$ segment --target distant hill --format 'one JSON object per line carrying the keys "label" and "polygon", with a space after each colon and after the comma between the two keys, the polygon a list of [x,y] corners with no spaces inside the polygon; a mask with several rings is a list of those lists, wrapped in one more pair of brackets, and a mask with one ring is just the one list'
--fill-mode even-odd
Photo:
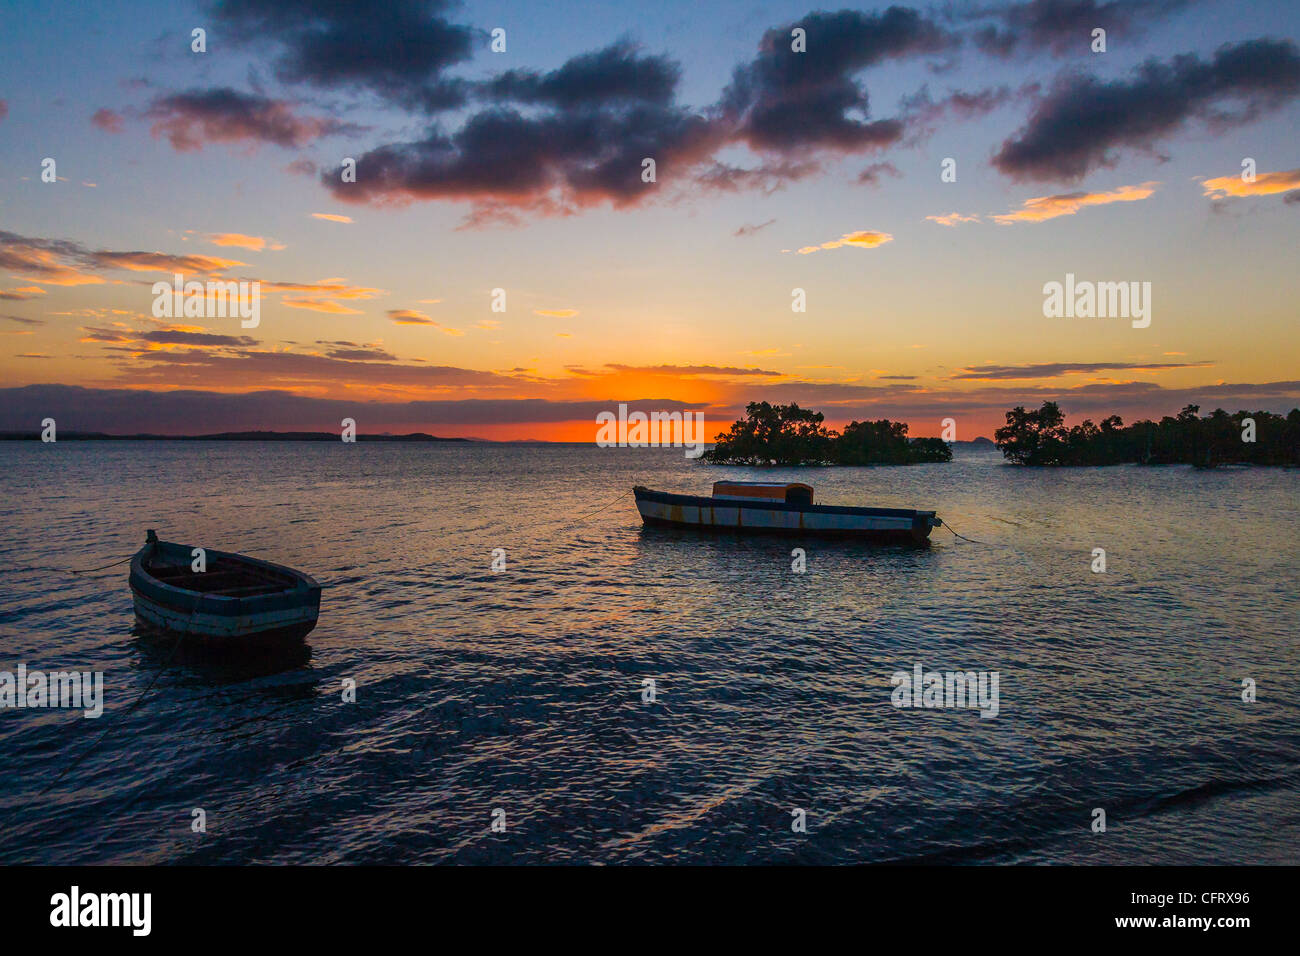
{"label": "distant hill", "polygon": [[[58,441],[284,441],[312,442],[341,441],[340,434],[332,432],[286,432],[264,431],[226,432],[209,434],[185,435],[131,434],[124,435],[89,432],[60,432],[56,435]],[[468,442],[466,438],[444,438],[422,433],[411,433],[402,435],[380,434],[356,434],[358,442]],[[28,432],[0,432],[0,440],[40,440],[40,430]]]}

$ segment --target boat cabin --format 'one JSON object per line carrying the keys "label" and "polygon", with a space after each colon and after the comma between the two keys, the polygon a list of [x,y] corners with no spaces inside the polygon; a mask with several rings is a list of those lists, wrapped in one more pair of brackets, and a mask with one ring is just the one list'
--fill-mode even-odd
{"label": "boat cabin", "polygon": [[719,481],[713,484],[713,497],[722,499],[779,501],[794,504],[813,505],[813,488],[809,485],[796,482],[765,482]]}

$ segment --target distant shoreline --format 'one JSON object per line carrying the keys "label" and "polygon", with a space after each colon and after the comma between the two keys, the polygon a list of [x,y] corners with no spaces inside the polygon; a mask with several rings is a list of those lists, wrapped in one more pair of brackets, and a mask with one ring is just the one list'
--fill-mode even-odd
{"label": "distant shoreline", "polygon": [[[340,434],[331,432],[298,432],[248,431],[190,435],[128,434],[124,435],[92,432],[60,432],[57,441],[265,441],[308,442],[341,441]],[[476,442],[480,439],[439,437],[423,433],[412,433],[403,435],[377,434],[356,434],[357,442]],[[0,441],[41,440],[41,432],[0,432]]]}
{"label": "distant shoreline", "polygon": [[[298,432],[253,431],[187,435],[137,434],[119,434],[92,432],[59,432],[57,441],[252,441],[311,442],[340,441],[340,434],[333,432]],[[587,445],[595,442],[550,441],[539,439],[516,439],[502,440],[466,437],[442,437],[421,433],[398,434],[359,434],[355,435],[358,442],[447,442],[480,444],[541,445]],[[0,431],[0,441],[41,441],[41,431],[20,432],[14,431]],[[951,446],[992,449],[996,447],[991,439],[981,436],[974,439],[946,442]]]}

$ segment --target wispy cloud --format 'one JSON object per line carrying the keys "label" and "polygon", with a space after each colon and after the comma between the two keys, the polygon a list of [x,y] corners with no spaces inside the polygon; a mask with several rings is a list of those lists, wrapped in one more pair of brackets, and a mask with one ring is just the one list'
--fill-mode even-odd
{"label": "wispy cloud", "polygon": [[176,152],[200,151],[207,143],[269,143],[288,148],[298,148],[328,134],[360,129],[330,118],[298,116],[288,102],[240,92],[228,87],[204,90],[192,90],[156,98],[144,115],[152,121],[151,132],[154,137],[166,137]]}
{"label": "wispy cloud", "polygon": [[332,300],[313,297],[284,297],[281,301],[282,305],[291,308],[313,311],[329,314],[350,315],[360,315],[364,313],[360,310],[349,307]]}
{"label": "wispy cloud", "polygon": [[1115,371],[1161,371],[1181,369],[1213,367],[1213,362],[1182,363],[1130,363],[1102,362],[1098,363],[1048,363],[1017,365],[991,365],[968,367],[950,377],[955,380],[974,380],[983,381],[1006,380],[1030,380],[1054,378],[1068,375]]}
{"label": "wispy cloud", "polygon": [[27,286],[6,290],[0,290],[0,300],[23,301],[47,294],[45,290],[37,286]]}
{"label": "wispy cloud", "polygon": [[1245,182],[1240,175],[1228,176],[1205,180],[1202,184],[1204,195],[1212,199],[1236,198],[1277,194],[1300,189],[1300,168],[1295,170],[1258,174],[1252,182]]}
{"label": "wispy cloud", "polygon": [[225,247],[238,247],[256,251],[261,251],[267,248],[274,250],[282,250],[284,246],[264,237],[247,235],[238,233],[215,233],[208,236],[209,241],[215,245]]}
{"label": "wispy cloud", "polygon": [[110,109],[100,108],[91,116],[91,124],[102,131],[115,134],[123,132],[124,128],[123,117]]}
{"label": "wispy cloud", "polygon": [[1025,201],[1020,210],[990,217],[999,224],[1006,225],[1021,222],[1040,222],[1063,216],[1073,215],[1086,207],[1122,202],[1132,202],[1148,199],[1161,184],[1157,182],[1148,182],[1138,185],[1123,186],[1108,192],[1075,192],[1032,198]]}
{"label": "wispy cloud", "polygon": [[404,325],[431,325],[436,323],[426,314],[417,310],[403,309],[394,309],[386,311],[389,317],[395,324]]}
{"label": "wispy cloud", "polygon": [[803,247],[797,250],[798,254],[805,255],[825,250],[847,247],[866,249],[876,248],[893,240],[893,236],[887,233],[863,230],[844,234],[838,239],[825,242],[819,245],[812,245]]}
{"label": "wispy cloud", "polygon": [[964,223],[979,222],[981,218],[977,215],[964,215],[957,212],[953,212],[945,215],[930,215],[925,217],[927,221],[931,221],[944,226],[953,227],[959,224]]}
{"label": "wispy cloud", "polygon": [[404,309],[394,309],[386,311],[388,316],[396,325],[413,325],[428,326],[451,336],[461,336],[465,334],[462,330],[443,325],[433,319],[425,313],[418,310]]}

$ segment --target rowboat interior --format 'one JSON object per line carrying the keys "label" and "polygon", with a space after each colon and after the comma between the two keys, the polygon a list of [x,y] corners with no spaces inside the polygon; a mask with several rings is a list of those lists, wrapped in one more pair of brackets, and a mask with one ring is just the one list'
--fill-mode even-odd
{"label": "rowboat interior", "polygon": [[239,563],[217,556],[209,564],[205,572],[194,572],[190,563],[176,564],[157,559],[143,561],[145,570],[153,577],[166,584],[212,596],[231,597],[246,597],[280,592],[294,585],[294,579],[269,569]]}

